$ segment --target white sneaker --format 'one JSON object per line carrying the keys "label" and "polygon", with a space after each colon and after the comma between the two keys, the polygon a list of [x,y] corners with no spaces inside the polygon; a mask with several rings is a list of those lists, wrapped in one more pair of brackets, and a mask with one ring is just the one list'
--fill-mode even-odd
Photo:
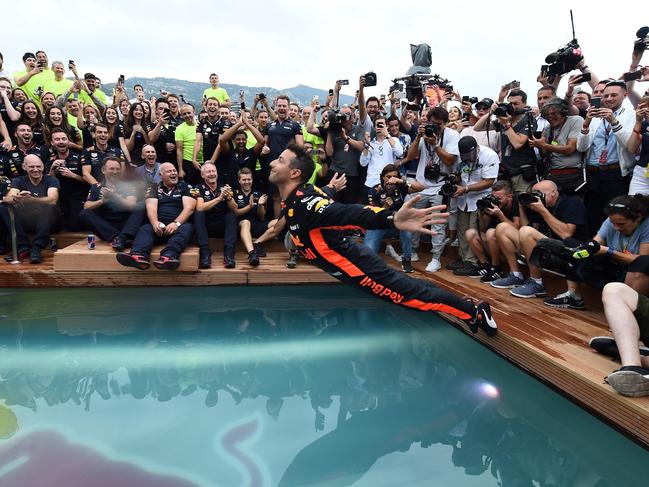
{"label": "white sneaker", "polygon": [[411,262],[415,262],[419,261],[419,257],[416,251],[413,251],[411,255]]}
{"label": "white sneaker", "polygon": [[441,268],[441,262],[437,259],[436,258],[432,258],[432,259],[426,267],[425,270],[427,272],[431,272],[431,273],[439,271]]}
{"label": "white sneaker", "polygon": [[457,238],[451,242],[450,245],[452,247],[459,247],[459,241]]}
{"label": "white sneaker", "polygon": [[403,261],[401,255],[399,255],[391,244],[387,244],[385,250],[385,254],[399,262]]}

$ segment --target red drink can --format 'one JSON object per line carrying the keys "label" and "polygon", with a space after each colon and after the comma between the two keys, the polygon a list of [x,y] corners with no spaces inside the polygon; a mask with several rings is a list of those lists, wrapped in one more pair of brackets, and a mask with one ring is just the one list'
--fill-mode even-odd
{"label": "red drink can", "polygon": [[87,241],[88,249],[91,250],[95,250],[95,238],[94,234],[88,234],[87,237]]}

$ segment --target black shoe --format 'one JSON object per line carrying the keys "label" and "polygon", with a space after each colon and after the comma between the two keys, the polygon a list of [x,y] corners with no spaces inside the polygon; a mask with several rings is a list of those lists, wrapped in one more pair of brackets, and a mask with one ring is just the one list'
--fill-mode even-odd
{"label": "black shoe", "polygon": [[207,269],[211,268],[211,255],[212,257],[211,251],[207,250],[201,250],[203,249],[199,250],[199,269]]}
{"label": "black shoe", "polygon": [[260,263],[259,258],[255,250],[253,250],[248,253],[248,261],[251,266],[257,267]]}
{"label": "black shoe", "polygon": [[33,264],[39,264],[43,262],[43,260],[40,247],[36,246],[32,246],[30,253],[30,263]]}
{"label": "black shoe", "polygon": [[225,268],[230,269],[232,269],[236,267],[236,263],[234,257],[230,256],[224,256],[223,263]]}
{"label": "black shoe", "polygon": [[153,263],[156,268],[162,270],[168,270],[172,271],[178,269],[180,265],[180,260],[174,257],[165,256],[161,255],[158,260],[154,261]]}
{"label": "black shoe", "polygon": [[411,263],[411,259],[408,259],[402,258],[401,262],[402,266],[402,269],[404,273],[412,273],[413,271],[412,265]]}
{"label": "black shoe", "polygon": [[[599,336],[591,338],[588,345],[599,353],[610,357],[619,361],[620,357],[619,351],[615,339],[612,337]],[[641,356],[649,356],[649,347],[643,346],[639,346],[639,351]]]}
{"label": "black shoe", "polygon": [[574,297],[569,291],[564,293],[560,294],[553,298],[549,298],[544,300],[544,304],[556,308],[561,308],[565,309],[568,308],[572,309],[581,310],[585,309],[585,304],[583,299]]}
{"label": "black shoe", "polygon": [[480,279],[481,284],[482,283],[489,283],[502,278],[503,277],[504,277],[500,270],[492,266],[486,271],[486,272]]}
{"label": "black shoe", "polygon": [[448,270],[455,270],[460,268],[464,266],[465,264],[463,260],[461,259],[457,259],[457,260],[451,263],[446,265],[445,268]]}
{"label": "black shoe", "polygon": [[117,260],[121,265],[129,267],[133,267],[140,270],[145,270],[149,268],[150,264],[148,258],[144,256],[137,254],[132,254],[122,252],[115,254]]}
{"label": "black shoe", "polygon": [[298,263],[299,255],[297,252],[289,252],[289,258],[286,264],[286,268],[292,269],[296,268]]}
{"label": "black shoe", "polygon": [[469,262],[466,262],[464,266],[453,270],[453,274],[455,275],[462,276],[469,276],[478,272],[478,267],[473,264]]}
{"label": "black shoe", "polygon": [[254,248],[255,251],[258,257],[262,258],[267,256],[265,249],[262,244],[253,244]]}
{"label": "black shoe", "polygon": [[477,333],[478,329],[482,329],[487,335],[491,337],[497,333],[497,325],[492,315],[489,303],[485,301],[479,301],[476,306],[476,317],[468,322],[468,326],[473,333]]}
{"label": "black shoe", "polygon": [[114,237],[110,244],[112,248],[118,252],[124,252],[122,251],[126,248],[126,244],[125,241],[122,237],[118,235],[118,236]]}

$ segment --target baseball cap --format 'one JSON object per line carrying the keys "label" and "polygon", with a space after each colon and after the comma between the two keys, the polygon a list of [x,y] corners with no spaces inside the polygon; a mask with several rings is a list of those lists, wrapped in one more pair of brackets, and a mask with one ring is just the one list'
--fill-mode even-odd
{"label": "baseball cap", "polygon": [[478,144],[476,140],[473,136],[464,136],[459,140],[458,145],[460,156],[461,162],[475,162],[477,159],[477,152]]}
{"label": "baseball cap", "polygon": [[477,109],[481,107],[479,106],[483,106],[485,108],[490,108],[494,103],[494,101],[492,99],[488,98],[484,98],[475,104],[475,106]]}

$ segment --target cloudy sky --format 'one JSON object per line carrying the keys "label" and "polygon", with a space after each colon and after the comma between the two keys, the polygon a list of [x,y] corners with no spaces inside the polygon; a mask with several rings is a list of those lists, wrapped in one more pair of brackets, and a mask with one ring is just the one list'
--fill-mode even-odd
{"label": "cloudy sky", "polygon": [[[591,2],[545,0],[534,10],[525,3],[511,4],[477,1],[434,2],[438,7],[425,7],[425,2],[375,0],[370,3],[333,0],[311,7],[312,2],[289,0],[269,3],[260,1],[222,2],[191,0],[168,2],[145,0],[32,0],[29,5],[30,18],[24,16],[24,4],[15,1],[3,6],[3,15],[16,22],[3,22],[1,50],[5,59],[5,68],[12,72],[22,67],[21,56],[25,51],[46,50],[51,60],[75,60],[80,70],[93,72],[107,82],[121,75],[146,77],[165,76],[195,81],[206,80],[210,72],[215,71],[225,83],[283,88],[304,84],[321,88],[329,88],[336,79],[349,78],[352,84],[344,91],[353,96],[359,75],[369,70],[378,73],[379,85],[374,94],[385,93],[393,77],[403,75],[411,64],[409,44],[425,42],[433,46],[433,72],[448,77],[463,95],[495,97],[500,85],[513,79],[521,80],[523,89],[531,93],[537,90],[536,76],[545,56],[571,39],[569,8],[574,10],[577,36],[590,67],[601,77],[618,76],[628,69],[635,32],[643,24],[649,24],[649,4],[634,1],[636,15],[626,11],[615,16],[614,27],[607,26],[606,12]],[[29,28],[31,22],[38,22],[41,28]],[[24,36],[24,29],[30,29],[29,36]]]}

